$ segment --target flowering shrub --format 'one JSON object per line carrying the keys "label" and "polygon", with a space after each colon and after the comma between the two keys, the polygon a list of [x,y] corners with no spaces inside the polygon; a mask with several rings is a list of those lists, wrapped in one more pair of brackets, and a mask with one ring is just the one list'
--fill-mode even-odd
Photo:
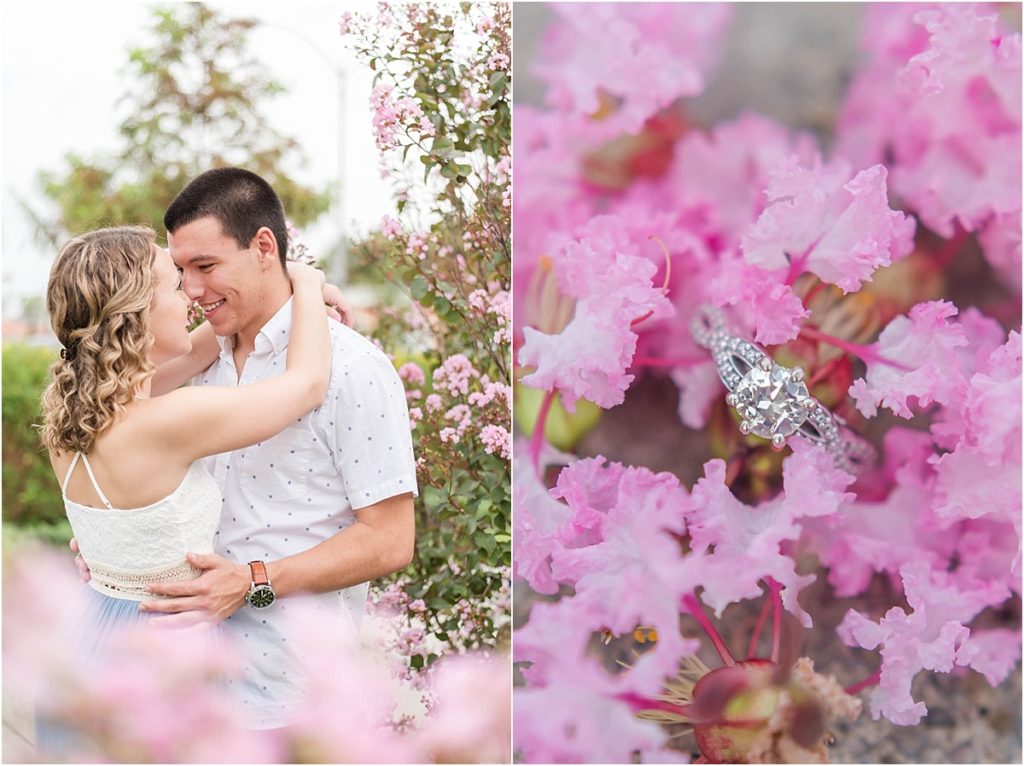
{"label": "flowering shrub", "polygon": [[283,618],[300,621],[292,635],[302,636],[299,650],[312,685],[291,728],[254,732],[227,690],[243,666],[241,651],[222,636],[138,624],[115,634],[101,649],[83,644],[79,632],[83,618],[82,587],[65,558],[50,550],[25,548],[5,561],[4,654],[5,693],[36,701],[36,714],[51,731],[59,728],[63,750],[36,753],[39,762],[211,763],[218,762],[256,763],[507,762],[510,757],[510,678],[507,657],[470,655],[440,662],[434,675],[436,703],[431,714],[412,726],[401,715],[401,701],[408,696],[383,667],[379,657],[356,646],[338,646],[335,622],[313,608],[303,611],[301,601]]}
{"label": "flowering shrub", "polygon": [[511,330],[509,210],[509,5],[500,3],[380,5],[375,10],[345,15],[340,26],[345,40],[377,74],[371,100],[374,130],[383,171],[394,185],[399,217],[385,216],[378,230],[353,249],[412,300],[385,310],[374,335],[387,350],[407,349],[398,365],[408,399],[418,461],[417,546],[413,564],[370,595],[378,610],[394,615],[397,628],[385,640],[404,660],[397,673],[423,687],[434,660],[448,652],[493,647],[508,642],[510,604]]}
{"label": "flowering shrub", "polygon": [[[1021,346],[1020,334],[1021,42],[987,5],[865,6],[865,64],[854,77],[837,123],[835,149],[827,154],[814,139],[751,112],[705,129],[688,120],[685,98],[702,92],[729,21],[730,7],[716,4],[578,5],[556,5],[534,69],[547,85],[546,108],[516,107],[516,398],[532,387],[542,395],[516,445],[514,573],[546,601],[535,602],[513,645],[526,685],[516,692],[515,747],[526,762],[682,760],[691,749],[709,762],[805,762],[826,759],[832,723],[866,710],[899,725],[917,725],[928,712],[910,688],[917,673],[976,670],[995,686],[1020,660],[1020,623],[983,628],[981,613],[1020,602]],[[840,468],[824,448],[798,439],[778,454],[765,439],[741,433],[710,355],[690,334],[691,321],[704,304],[723,308],[734,335],[768,346],[778,363],[802,369],[812,396],[880,447],[881,459],[856,476]],[[712,451],[693,487],[671,474],[555,450],[545,425],[552,413],[589,402],[606,409],[622,403],[638,375],[667,372],[679,390],[678,416]],[[884,580],[888,611],[847,613],[834,635],[839,642],[876,653],[877,672],[865,679],[820,674],[787,635],[819,626],[821,604],[797,597],[821,576],[839,598],[861,596],[877,575]],[[746,657],[733,656],[708,613],[764,597]],[[945,273],[979,249],[993,270],[987,282],[966,291]],[[696,655],[709,642],[722,665],[711,670]],[[680,723],[692,730],[693,740],[676,739]],[[770,647],[759,641],[771,615]],[[598,635],[611,647],[595,652]]]}

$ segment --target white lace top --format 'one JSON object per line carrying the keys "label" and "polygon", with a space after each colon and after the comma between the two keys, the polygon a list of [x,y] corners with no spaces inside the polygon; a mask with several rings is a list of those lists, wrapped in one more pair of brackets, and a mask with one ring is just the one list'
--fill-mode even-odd
{"label": "white lace top", "polygon": [[214,537],[220,518],[222,495],[215,481],[201,462],[193,462],[179,486],[172,494],[150,505],[132,509],[114,509],[99,487],[86,457],[81,457],[97,492],[106,508],[94,508],[71,501],[66,494],[68,481],[80,458],[76,454],[67,473],[62,490],[67,515],[83,556],[91,571],[90,585],[103,594],[117,598],[137,601],[154,600],[158,598],[144,589],[148,582],[187,579],[200,575],[186,562],[185,555],[189,551],[201,554],[212,553]]}

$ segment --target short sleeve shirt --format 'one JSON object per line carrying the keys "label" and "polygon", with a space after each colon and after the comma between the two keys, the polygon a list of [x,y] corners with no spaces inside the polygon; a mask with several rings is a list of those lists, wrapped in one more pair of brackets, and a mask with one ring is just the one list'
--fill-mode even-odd
{"label": "short sleeve shirt", "polygon": [[[223,491],[223,506],[214,550],[232,561],[275,560],[305,551],[335,535],[355,521],[355,511],[394,496],[417,492],[414,455],[404,388],[392,363],[374,343],[333,320],[330,324],[332,360],[330,382],[323,404],[272,438],[253,446],[206,458],[208,467]],[[233,640],[241,644],[246,656],[243,679],[232,682],[232,691],[250,715],[254,729],[284,726],[304,689],[299,658],[289,649],[284,618],[293,599],[281,599],[266,611],[243,607],[223,624]],[[291,300],[261,330],[239,381],[232,355],[232,339],[218,338],[222,352],[213,365],[193,380],[193,385],[239,385],[265,380],[284,371],[291,328]],[[346,633],[357,635],[365,607],[368,583],[341,590],[302,598],[337,619],[340,642]],[[259,417],[258,413],[240,413],[239,417]]]}

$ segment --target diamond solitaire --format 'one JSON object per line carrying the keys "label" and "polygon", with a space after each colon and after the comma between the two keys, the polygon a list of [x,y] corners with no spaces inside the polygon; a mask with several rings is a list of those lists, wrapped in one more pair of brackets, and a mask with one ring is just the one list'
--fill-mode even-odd
{"label": "diamond solitaire", "polygon": [[774,448],[780,449],[784,446],[786,437],[796,433],[816,405],[815,400],[811,398],[803,380],[804,376],[803,370],[787,368],[776,364],[765,356],[741,378],[734,391],[727,396],[727,404],[735,407],[742,419],[739,430],[744,433],[751,433],[771,440]]}
{"label": "diamond solitaire", "polygon": [[875,459],[874,447],[846,428],[844,421],[811,396],[804,381],[804,371],[799,368],[789,368],[776,364],[760,347],[728,333],[723,312],[714,306],[703,306],[696,313],[691,323],[691,333],[697,344],[710,350],[718,375],[729,392],[726,398],[727,403],[735,408],[741,419],[740,431],[771,440],[774,450],[782,450],[790,437],[806,439],[826,449],[842,469],[856,473]]}

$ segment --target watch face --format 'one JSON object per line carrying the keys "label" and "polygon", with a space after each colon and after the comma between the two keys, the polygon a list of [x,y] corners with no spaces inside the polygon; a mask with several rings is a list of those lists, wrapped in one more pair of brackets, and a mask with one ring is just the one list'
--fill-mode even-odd
{"label": "watch face", "polygon": [[268,607],[275,601],[275,594],[271,587],[267,585],[258,585],[248,595],[249,604],[254,608],[259,609],[263,609]]}

